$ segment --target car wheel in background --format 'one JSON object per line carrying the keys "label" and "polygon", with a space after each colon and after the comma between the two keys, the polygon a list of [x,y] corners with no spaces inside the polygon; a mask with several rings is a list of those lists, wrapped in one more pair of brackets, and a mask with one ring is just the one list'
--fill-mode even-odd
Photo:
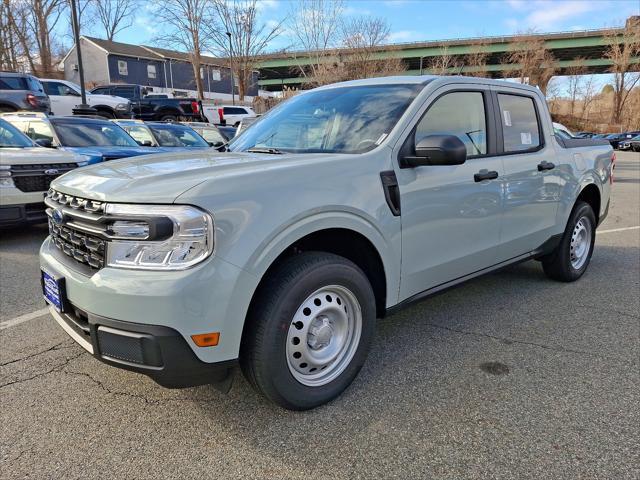
{"label": "car wheel in background", "polygon": [[291,410],[304,410],[316,407],[329,401],[344,391],[357,375],[365,360],[374,334],[376,314],[375,299],[370,283],[362,271],[350,261],[337,255],[321,252],[304,252],[284,260],[263,282],[250,308],[240,353],[240,362],[244,375],[255,388],[276,404]]}
{"label": "car wheel in background", "polygon": [[171,122],[175,122],[177,119],[177,117],[173,115],[164,115],[160,117],[160,121]]}
{"label": "car wheel in background", "polygon": [[586,270],[590,261],[595,243],[596,225],[595,215],[590,205],[582,201],[578,201],[571,214],[561,241],[552,253],[541,259],[544,271],[547,276],[557,281],[571,282],[580,278]]}

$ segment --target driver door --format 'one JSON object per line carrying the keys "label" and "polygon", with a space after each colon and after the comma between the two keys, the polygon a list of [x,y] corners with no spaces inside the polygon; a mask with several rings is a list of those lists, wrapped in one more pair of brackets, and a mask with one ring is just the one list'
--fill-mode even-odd
{"label": "driver door", "polygon": [[81,97],[77,92],[61,82],[46,82],[45,89],[50,99],[51,105],[51,110],[55,115],[62,116],[72,115],[75,107],[81,103]]}
{"label": "driver door", "polygon": [[[404,142],[400,155],[408,151],[413,152],[415,143],[428,135],[456,135],[467,147],[467,161],[461,165],[425,166],[402,168],[396,170],[401,199],[402,233],[402,266],[400,296],[402,300],[489,267],[497,263],[503,201],[501,178],[504,172],[502,159],[495,155],[495,131],[492,120],[492,103],[489,88],[467,84],[458,86],[449,86],[435,92],[427,101],[418,121]],[[475,175],[486,173],[495,178],[483,179]]]}

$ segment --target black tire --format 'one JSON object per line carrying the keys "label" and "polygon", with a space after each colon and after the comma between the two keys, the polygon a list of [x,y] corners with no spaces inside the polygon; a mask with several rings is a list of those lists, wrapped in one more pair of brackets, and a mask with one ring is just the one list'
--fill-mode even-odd
{"label": "black tire", "polygon": [[[321,252],[304,252],[287,259],[272,272],[262,285],[252,304],[245,327],[240,355],[240,364],[244,375],[256,390],[278,405],[291,410],[306,410],[322,405],[341,394],[355,378],[365,361],[375,331],[376,309],[374,293],[366,276],[354,263],[337,255]],[[307,298],[319,289],[330,285],[347,288],[358,301],[362,317],[360,338],[352,358],[337,377],[322,386],[308,386],[298,381],[291,373],[287,358],[287,337],[295,314]]]}
{"label": "black tire", "polygon": [[170,115],[163,115],[160,117],[160,121],[173,122],[175,122],[177,119],[178,118],[174,115]]}
{"label": "black tire", "polygon": [[[589,204],[579,200],[574,207],[570,216],[562,238],[559,244],[553,252],[542,259],[542,263],[545,274],[550,278],[559,281],[568,282],[572,282],[580,278],[585,272],[589,265],[595,243],[596,223],[596,219],[593,210]],[[590,242],[584,261],[578,268],[575,268],[571,261],[572,251],[572,242],[579,221],[589,222]]]}
{"label": "black tire", "polygon": [[0,113],[12,113],[17,111],[16,109],[11,107],[5,106],[0,106]]}

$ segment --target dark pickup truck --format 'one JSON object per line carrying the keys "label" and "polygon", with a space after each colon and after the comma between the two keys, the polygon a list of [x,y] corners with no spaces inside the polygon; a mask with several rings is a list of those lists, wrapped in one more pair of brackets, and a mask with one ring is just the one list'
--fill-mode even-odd
{"label": "dark pickup truck", "polygon": [[202,110],[200,102],[194,98],[145,98],[145,96],[150,90],[143,86],[132,84],[113,84],[107,85],[99,86],[91,90],[91,93],[98,94],[113,95],[126,98],[130,100],[132,107],[132,112],[135,118],[143,120],[164,121],[202,121],[201,114]]}

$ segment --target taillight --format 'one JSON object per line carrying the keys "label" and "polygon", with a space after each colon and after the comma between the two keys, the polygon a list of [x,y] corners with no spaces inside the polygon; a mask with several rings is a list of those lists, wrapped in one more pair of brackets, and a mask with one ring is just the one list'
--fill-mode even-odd
{"label": "taillight", "polygon": [[224,119],[223,108],[219,108],[218,111],[219,117],[219,121],[222,125],[224,123]]}
{"label": "taillight", "polygon": [[191,104],[192,111],[194,114],[198,114],[199,112],[199,105],[197,101],[192,101]]}
{"label": "taillight", "polygon": [[39,106],[39,102],[37,98],[37,97],[32,94],[27,94],[26,96],[26,100],[30,105],[34,107],[38,107]]}
{"label": "taillight", "polygon": [[611,161],[610,184],[613,184],[614,179],[613,172],[613,171],[615,167],[616,157],[616,155],[615,150],[612,154]]}

